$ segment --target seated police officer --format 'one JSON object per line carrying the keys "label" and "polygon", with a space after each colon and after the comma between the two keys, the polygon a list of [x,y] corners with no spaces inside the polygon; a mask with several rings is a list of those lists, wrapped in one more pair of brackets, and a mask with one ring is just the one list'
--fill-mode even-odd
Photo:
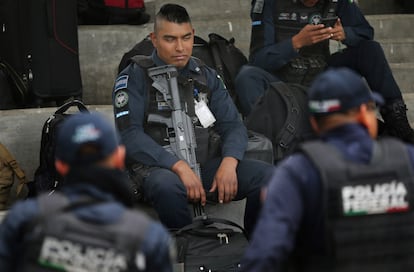
{"label": "seated police officer", "polygon": [[374,140],[377,133],[376,102],[382,103],[384,99],[377,93],[372,93],[359,75],[347,68],[332,68],[317,77],[309,90],[309,107],[312,114],[311,122],[320,139],[302,144],[300,151],[280,163],[271,177],[261,215],[256,226],[251,242],[242,260],[242,271],[287,271],[287,266],[294,271],[411,271],[414,267],[412,245],[414,241],[412,225],[414,221],[413,207],[414,163],[414,147],[393,138],[385,138]]}
{"label": "seated police officer", "polygon": [[[414,142],[414,133],[407,119],[406,112],[406,107],[399,88],[393,76],[380,44],[373,40],[374,31],[353,0],[253,0],[251,9],[252,33],[250,48],[250,65],[243,67],[235,81],[236,90],[239,100],[241,113],[245,116],[249,114],[255,102],[267,89],[270,82],[281,80],[287,82],[299,83],[308,86],[317,74],[327,67],[347,67],[357,72],[366,79],[371,89],[377,91],[384,97],[385,103],[380,109],[381,116],[384,120],[386,133],[408,142]],[[347,48],[331,55],[329,49],[329,40],[344,44]],[[326,22],[324,18],[339,18]]]}
{"label": "seated police officer", "polygon": [[[188,207],[188,202],[200,202],[203,206],[206,202],[206,191],[217,194],[219,203],[225,203],[247,197],[246,209],[244,221],[246,230],[252,231],[260,206],[259,195],[266,171],[273,166],[260,161],[243,159],[247,143],[247,133],[238,112],[221,79],[216,72],[191,56],[193,45],[194,32],[188,13],[184,7],[173,4],[167,4],[161,7],[155,18],[154,31],[150,36],[155,48],[151,56],[143,62],[133,62],[120,73],[115,83],[113,97],[115,121],[127,150],[127,161],[135,167],[143,178],[143,188],[144,196],[155,208],[161,221],[169,228],[180,228],[192,222],[192,215]],[[148,76],[146,66],[164,67],[168,64],[178,68],[179,95],[185,104],[182,110],[194,120],[196,134],[197,151],[203,150],[206,152],[197,152],[197,162],[201,164],[201,178],[186,160],[182,159],[167,147],[182,139],[174,139],[174,132],[167,133],[167,125],[149,121],[147,116],[162,116],[168,120],[172,117],[172,107],[167,103],[161,91],[155,88],[153,82]],[[213,141],[209,141],[211,132],[217,132],[220,136],[219,152],[210,156],[202,156],[199,154],[214,153]],[[214,120],[212,125],[204,126],[200,124],[201,120]],[[202,113],[194,113],[195,104],[202,107]]]}
{"label": "seated police officer", "polygon": [[103,117],[95,113],[82,113],[68,117],[59,129],[56,150],[56,169],[66,180],[60,190],[48,195],[41,195],[36,198],[17,203],[11,209],[0,226],[0,271],[50,271],[55,269],[61,271],[172,271],[170,236],[160,223],[151,221],[145,215],[127,208],[132,206],[132,196],[123,169],[124,165],[125,147],[119,144],[119,137],[112,125]]}

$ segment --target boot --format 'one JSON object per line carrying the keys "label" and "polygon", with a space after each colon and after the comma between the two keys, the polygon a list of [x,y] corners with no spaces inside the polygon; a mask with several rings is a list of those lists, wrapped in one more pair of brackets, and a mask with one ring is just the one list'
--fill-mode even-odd
{"label": "boot", "polygon": [[414,143],[414,132],[410,125],[406,114],[407,108],[405,104],[402,99],[398,99],[386,104],[380,108],[380,112],[385,124],[385,127],[388,135],[396,137],[408,143]]}

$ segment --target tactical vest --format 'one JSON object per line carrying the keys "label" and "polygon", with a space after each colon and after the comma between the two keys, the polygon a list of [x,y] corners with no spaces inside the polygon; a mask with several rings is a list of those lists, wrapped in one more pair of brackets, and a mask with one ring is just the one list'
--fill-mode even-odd
{"label": "tactical vest", "polygon": [[[338,0],[321,0],[313,7],[306,7],[298,0],[290,0],[274,1],[273,12],[273,22],[276,41],[265,41],[266,37],[263,20],[265,19],[263,16],[264,4],[264,0],[257,0],[253,3],[252,14],[252,28],[250,50],[251,53],[267,45],[290,39],[300,31],[306,24],[320,24],[322,18],[335,15],[337,3]],[[314,45],[304,47],[299,50],[299,56],[293,59],[283,67],[273,72],[282,80],[286,82],[303,84],[304,85],[309,85],[315,76],[323,70],[326,66],[326,61],[330,54],[329,47],[329,39]]]}
{"label": "tactical vest", "polygon": [[[199,74],[201,75],[196,74],[194,78],[185,78],[180,75],[177,79],[180,92],[180,100],[182,104],[182,109],[186,109],[186,112],[193,121],[197,145],[196,151],[197,161],[201,164],[205,162],[211,155],[212,150],[209,150],[209,138],[210,134],[209,129],[202,127],[195,113],[194,104],[194,99],[201,99],[207,102],[207,106],[210,100],[211,92],[207,86],[207,80],[204,73]],[[149,77],[147,73],[148,69],[155,66],[155,64],[150,56],[140,56],[134,56],[131,60],[138,64],[147,74],[147,85],[150,86],[148,98],[147,107],[144,125],[144,129],[145,133],[152,137],[156,142],[162,146],[166,146],[169,145],[169,132],[165,124],[148,123],[148,114],[155,114],[160,115],[166,118],[171,118],[171,108],[165,100],[161,92],[152,86],[153,80]],[[201,68],[202,72],[205,64],[198,58],[192,57]]]}
{"label": "tactical vest", "polygon": [[[323,201],[325,237],[326,256],[318,256],[302,253],[302,259],[296,260],[296,264],[301,264],[302,269],[296,271],[371,271],[375,272],[388,271],[412,271],[414,267],[414,227],[414,216],[413,212],[414,204],[414,174],[406,146],[398,141],[391,139],[383,139],[374,144],[373,155],[369,164],[359,164],[345,160],[340,152],[335,147],[318,141],[306,143],[301,146],[301,150],[310,158],[319,171],[323,184]],[[300,247],[297,252],[301,251]]]}
{"label": "tactical vest", "polygon": [[22,271],[38,272],[43,271],[87,271],[91,272],[140,271],[146,271],[146,257],[140,248],[141,243],[145,237],[150,221],[143,215],[127,210],[122,215],[120,220],[111,224],[102,224],[85,221],[78,218],[73,214],[73,209],[83,206],[96,204],[100,201],[87,198],[75,203],[69,203],[68,197],[56,192],[51,195],[41,195],[38,200],[40,213],[25,229],[23,267]]}

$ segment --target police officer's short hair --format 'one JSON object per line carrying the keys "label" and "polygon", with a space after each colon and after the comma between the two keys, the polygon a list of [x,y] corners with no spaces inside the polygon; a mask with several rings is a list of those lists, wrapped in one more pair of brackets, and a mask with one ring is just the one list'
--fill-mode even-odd
{"label": "police officer's short hair", "polygon": [[191,21],[189,14],[183,6],[176,4],[164,4],[160,9],[156,16],[156,20],[158,19],[162,19],[166,20],[170,22],[181,24],[182,23],[190,23]]}

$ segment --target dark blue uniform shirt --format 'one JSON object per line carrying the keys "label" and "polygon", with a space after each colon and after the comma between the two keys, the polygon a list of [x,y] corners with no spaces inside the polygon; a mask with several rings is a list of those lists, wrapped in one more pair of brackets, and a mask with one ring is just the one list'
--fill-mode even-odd
{"label": "dark blue uniform shirt", "polygon": [[[155,166],[169,169],[180,159],[167,151],[144,132],[143,125],[145,120],[148,98],[149,86],[144,71],[139,65],[132,63],[123,70],[119,75],[115,83],[113,96],[120,91],[126,91],[128,95],[127,109],[121,112],[115,113],[115,119],[117,123],[121,119],[129,119],[129,124],[120,131],[122,140],[126,147],[128,158],[135,162],[139,162],[151,166]],[[211,92],[210,100],[208,105],[216,120],[214,127],[221,137],[222,143],[222,157],[229,156],[241,160],[247,146],[247,131],[232,100],[221,79],[214,70],[206,66],[199,66],[197,62],[191,58],[187,66],[179,70],[180,75],[194,78],[194,75],[204,73],[207,81],[207,85]],[[155,50],[151,56],[156,66],[162,66],[166,65],[157,55]],[[122,81],[127,84],[118,84]]]}
{"label": "dark blue uniform shirt", "polygon": [[[322,238],[324,234],[322,227],[323,214],[322,209],[322,183],[319,173],[315,167],[305,155],[298,153],[281,162],[276,169],[269,183],[267,197],[258,222],[255,229],[251,243],[242,260],[242,271],[281,271],[280,265],[285,262],[295,246],[298,232],[302,234],[300,242],[314,252],[322,252],[324,242]],[[332,144],[349,160],[361,163],[368,163],[372,157],[373,141],[362,126],[355,124],[349,124],[337,128],[322,136],[322,140]],[[414,167],[414,146],[407,145],[411,162]]]}

